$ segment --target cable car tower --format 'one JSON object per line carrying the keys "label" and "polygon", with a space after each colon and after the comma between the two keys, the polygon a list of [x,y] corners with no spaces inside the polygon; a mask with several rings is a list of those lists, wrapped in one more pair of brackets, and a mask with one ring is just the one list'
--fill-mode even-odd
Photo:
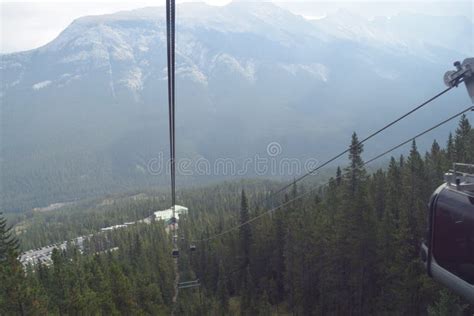
{"label": "cable car tower", "polygon": [[[445,183],[434,192],[430,200],[429,207],[428,227],[427,234],[421,248],[421,257],[427,270],[428,275],[464,297],[474,304],[474,164],[455,163],[452,169],[445,174]],[[443,78],[448,87],[456,87],[463,81],[474,104],[474,58],[467,58],[463,63],[455,62],[456,70],[447,72]]]}

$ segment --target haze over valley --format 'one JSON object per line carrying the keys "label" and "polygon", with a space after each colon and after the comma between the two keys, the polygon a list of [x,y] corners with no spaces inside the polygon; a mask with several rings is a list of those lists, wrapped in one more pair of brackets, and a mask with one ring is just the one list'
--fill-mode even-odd
{"label": "haze over valley", "polygon": [[[236,2],[220,7],[197,3],[179,4],[177,10],[177,157],[195,160],[202,158],[212,163],[221,158],[233,159],[239,167],[246,157],[271,157],[267,151],[269,144],[276,143],[280,147],[277,158],[314,159],[322,161],[347,146],[353,131],[363,136],[444,88],[442,74],[452,68],[452,62],[472,54],[473,21],[466,17],[436,16],[407,14],[369,19],[343,9],[318,20],[308,19],[270,3]],[[1,159],[2,185],[0,199],[4,210],[17,211],[111,193],[165,185],[169,182],[166,172],[150,173],[150,161],[168,157],[168,135],[165,10],[162,6],[79,18],[47,45],[28,51],[1,55],[0,67]],[[366,158],[428,127],[470,104],[462,86],[429,107],[366,146]],[[256,176],[255,167],[242,174],[177,175],[180,185],[195,185],[223,178]],[[437,137],[443,143],[454,124],[438,131],[419,144],[423,150]],[[296,174],[268,174],[268,178],[294,178]]]}

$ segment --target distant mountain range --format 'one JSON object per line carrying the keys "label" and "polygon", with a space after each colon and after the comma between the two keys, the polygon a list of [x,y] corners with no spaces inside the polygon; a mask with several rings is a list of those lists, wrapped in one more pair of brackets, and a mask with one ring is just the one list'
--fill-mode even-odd
{"label": "distant mountain range", "polygon": [[[270,3],[236,2],[220,8],[196,3],[179,5],[177,11],[177,151],[178,157],[215,159],[252,157],[256,154],[265,156],[268,143],[277,142],[281,148],[280,157],[305,159],[312,157],[323,160],[346,146],[353,129],[363,135],[442,89],[442,74],[452,67],[452,62],[472,55],[473,22],[467,18],[439,17],[408,14],[367,20],[345,11],[317,20],[308,20]],[[148,171],[152,158],[168,156],[166,41],[164,7],[157,7],[77,19],[53,41],[37,49],[0,56],[1,171],[3,208],[9,210],[29,208],[111,192],[165,184],[169,180],[167,174],[151,175]],[[367,155],[412,134],[469,104],[465,91],[455,91],[427,110],[367,146]],[[209,174],[205,176],[181,176],[177,184],[194,184],[214,178]],[[254,176],[253,171],[240,176]]]}

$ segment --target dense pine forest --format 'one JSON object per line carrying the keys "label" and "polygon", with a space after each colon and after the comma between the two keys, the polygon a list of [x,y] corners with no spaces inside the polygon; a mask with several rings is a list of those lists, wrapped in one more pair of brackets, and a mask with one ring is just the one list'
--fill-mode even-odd
{"label": "dense pine forest", "polygon": [[[426,228],[427,203],[433,190],[443,182],[443,174],[455,162],[474,163],[474,132],[467,118],[463,115],[454,134],[449,136],[446,146],[441,146],[435,140],[429,152],[420,153],[414,140],[407,155],[391,158],[387,167],[371,172],[365,169],[363,151],[356,134],[352,134],[348,165],[338,169],[328,185],[314,189],[314,183],[294,184],[289,192],[279,198],[267,199],[278,186],[271,182],[233,182],[179,192],[178,202],[191,208],[189,214],[179,219],[180,248],[179,271],[181,281],[200,279],[201,287],[180,290],[174,315],[460,315],[473,313],[473,307],[427,277],[419,257],[419,250]],[[143,223],[95,236],[86,242],[82,252],[72,245],[63,251],[54,250],[51,266],[39,264],[24,269],[18,259],[21,244],[24,249],[94,232],[105,225],[143,218],[154,210],[166,207],[166,198],[155,198],[142,201],[131,200],[101,208],[71,211],[63,210],[26,221],[17,219],[12,229],[2,215],[0,222],[0,315],[99,315],[131,315],[138,314],[169,315],[173,308],[175,267],[171,255],[171,241],[163,222]],[[281,204],[279,208],[248,225],[237,226]],[[193,244],[197,249],[193,252],[187,249]],[[233,227],[237,228],[217,237]],[[294,199],[305,193],[302,199]]]}

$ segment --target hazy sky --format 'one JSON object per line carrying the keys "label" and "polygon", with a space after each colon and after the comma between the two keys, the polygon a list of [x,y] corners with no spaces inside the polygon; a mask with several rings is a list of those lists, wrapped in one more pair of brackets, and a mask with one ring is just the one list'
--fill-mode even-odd
{"label": "hazy sky", "polygon": [[[75,0],[49,1],[8,1],[0,0],[0,52],[5,53],[26,50],[42,46],[53,39],[76,18],[87,15],[105,14],[123,10],[127,10],[149,6],[155,6],[164,5],[165,0],[123,0],[119,1],[107,0],[94,1],[90,0],[83,0],[79,2]],[[443,1],[423,0],[415,1],[403,0],[399,1],[387,0],[368,1],[350,0],[343,1],[297,0],[274,0],[277,4],[290,10],[297,14],[313,17],[323,16],[340,8],[344,8],[368,17],[379,15],[394,15],[400,12],[415,12],[436,15],[465,15],[472,19],[474,15],[474,0],[451,0]],[[224,5],[232,1],[229,0],[207,0],[203,2],[213,5]],[[177,0],[177,2],[191,2],[192,0],[183,1]]]}

